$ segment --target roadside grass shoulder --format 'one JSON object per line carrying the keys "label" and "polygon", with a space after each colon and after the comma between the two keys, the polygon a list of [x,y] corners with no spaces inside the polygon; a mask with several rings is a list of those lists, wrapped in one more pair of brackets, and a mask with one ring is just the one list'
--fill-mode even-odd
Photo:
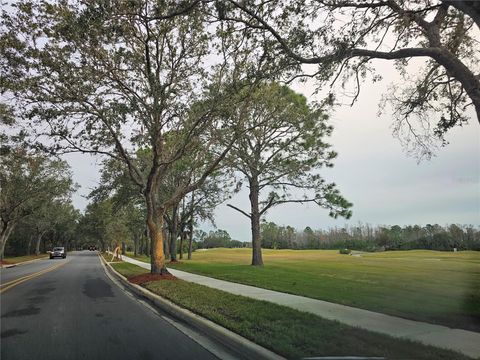
{"label": "roadside grass shoulder", "polygon": [[5,265],[12,264],[17,264],[28,261],[45,258],[48,258],[49,254],[41,254],[39,255],[31,255],[12,257],[5,257],[4,259],[4,263]]}
{"label": "roadside grass shoulder", "polygon": [[[147,289],[191,311],[235,332],[248,339],[288,358],[294,359],[317,356],[384,356],[390,359],[469,359],[467,357],[455,352],[436,348],[407,340],[395,338],[369,331],[344,325],[340,323],[271,303],[235,295],[182,280],[170,281],[161,280],[147,283],[143,285]],[[145,269],[129,263],[113,263],[112,267],[126,277],[145,273]]]}
{"label": "roadside grass shoulder", "polygon": [[126,277],[129,278],[129,277],[146,273],[146,270],[136,265],[130,263],[124,262],[114,262],[116,263],[111,263],[112,267],[121,274]]}

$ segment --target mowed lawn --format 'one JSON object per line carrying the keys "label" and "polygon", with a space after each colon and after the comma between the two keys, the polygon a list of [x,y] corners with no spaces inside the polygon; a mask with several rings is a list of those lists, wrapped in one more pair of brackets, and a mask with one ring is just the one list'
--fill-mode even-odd
{"label": "mowed lawn", "polygon": [[167,265],[175,268],[226,280],[324,300],[416,320],[446,325],[452,327],[480,331],[480,252],[469,251],[454,253],[431,251],[400,251],[376,253],[363,253],[359,256],[340,255],[338,251],[322,250],[263,250],[265,267],[250,267],[251,249],[210,249],[205,251],[198,251],[193,254],[193,260],[184,260],[180,263]]}

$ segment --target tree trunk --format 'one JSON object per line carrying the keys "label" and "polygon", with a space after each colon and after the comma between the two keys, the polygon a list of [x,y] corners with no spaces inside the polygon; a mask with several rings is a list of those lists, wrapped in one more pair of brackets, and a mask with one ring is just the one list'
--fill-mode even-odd
{"label": "tree trunk", "polygon": [[133,241],[134,245],[134,257],[137,257],[138,255],[138,250],[139,238],[136,230],[134,233],[134,237]]}
{"label": "tree trunk", "polygon": [[166,228],[163,229],[164,237],[164,248],[165,256],[166,258],[170,258],[170,241],[171,235],[167,230]]}
{"label": "tree trunk", "polygon": [[254,176],[250,180],[249,184],[250,186],[250,192],[249,196],[251,205],[251,216],[250,214],[252,237],[252,266],[263,266],[262,252],[261,248],[260,229],[260,223],[259,200],[259,188],[258,177]]}
{"label": "tree trunk", "polygon": [[193,213],[189,223],[189,236],[188,255],[188,260],[190,260],[192,259],[193,243]]}
{"label": "tree trunk", "polygon": [[177,214],[178,210],[178,206],[174,206],[172,209],[172,225],[171,229],[170,248],[170,260],[172,261],[176,261],[177,259],[177,249],[178,227],[178,218]]}
{"label": "tree trunk", "polygon": [[14,221],[4,222],[2,220],[2,227],[0,233],[0,262],[4,257],[4,253],[5,245],[8,239],[16,224]]}
{"label": "tree trunk", "polygon": [[[38,238],[37,236],[35,251],[35,255],[38,256],[40,255],[40,247],[43,236],[45,235],[46,231],[39,233]],[[45,244],[44,247],[45,249]]]}
{"label": "tree trunk", "polygon": [[151,255],[151,251],[150,253],[151,248],[150,243],[150,233],[148,227],[148,225],[145,229],[144,239],[144,253],[145,255],[150,257]]}
{"label": "tree trunk", "polygon": [[26,249],[26,255],[30,255],[31,253],[31,247],[33,239],[33,235],[30,235],[29,238],[28,243]]}
{"label": "tree trunk", "polygon": [[35,249],[35,254],[37,257],[40,253],[40,246],[42,238],[42,236],[40,233],[38,237],[37,237]]}
{"label": "tree trunk", "polygon": [[190,210],[189,229],[189,236],[188,255],[188,260],[192,260],[193,242],[193,233],[194,213],[194,198],[195,192],[192,192]]}
{"label": "tree trunk", "polygon": [[164,220],[163,218],[165,210],[163,208],[159,209],[154,207],[151,202],[147,202],[147,224],[149,232],[150,242],[151,264],[151,273],[156,274],[168,274],[168,271],[165,265],[165,258],[163,246],[164,241],[163,224]]}
{"label": "tree trunk", "polygon": [[183,259],[183,247],[185,235],[185,231],[181,231],[180,236],[180,244],[179,255],[179,259]]}

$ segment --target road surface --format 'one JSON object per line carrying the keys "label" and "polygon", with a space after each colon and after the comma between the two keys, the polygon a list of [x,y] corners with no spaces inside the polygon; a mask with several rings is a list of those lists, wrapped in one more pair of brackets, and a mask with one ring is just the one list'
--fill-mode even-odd
{"label": "road surface", "polygon": [[[64,359],[126,359],[130,360],[165,359],[218,359],[208,349],[192,339],[192,334],[187,331],[188,336],[164,317],[124,291],[107,277],[96,252],[83,251],[69,253],[66,259],[42,260],[32,263],[1,270],[1,282],[3,289],[1,295],[1,360]],[[51,270],[30,278],[30,274],[46,271]],[[15,286],[15,279],[24,279],[28,278]],[[5,290],[6,284],[11,287]]]}

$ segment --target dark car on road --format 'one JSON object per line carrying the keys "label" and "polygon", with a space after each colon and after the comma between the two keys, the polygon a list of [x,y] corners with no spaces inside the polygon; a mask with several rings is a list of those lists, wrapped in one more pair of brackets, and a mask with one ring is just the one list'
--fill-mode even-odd
{"label": "dark car on road", "polygon": [[66,252],[64,247],[54,247],[52,251],[50,253],[50,259],[52,259],[56,257],[59,257],[66,258]]}

